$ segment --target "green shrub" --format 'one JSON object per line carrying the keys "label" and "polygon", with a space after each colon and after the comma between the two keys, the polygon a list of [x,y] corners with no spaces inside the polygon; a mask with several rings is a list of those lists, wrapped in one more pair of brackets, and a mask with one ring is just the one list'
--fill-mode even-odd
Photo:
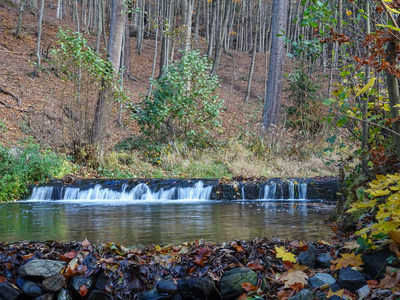
{"label": "green shrub", "polygon": [[223,106],[223,101],[218,98],[218,92],[219,86],[217,76],[210,76],[211,65],[207,62],[207,58],[201,57],[198,51],[189,51],[191,52],[183,53],[182,59],[170,65],[165,76],[157,81],[153,81],[154,89],[150,97],[145,97],[141,104],[135,108],[133,116],[138,122],[141,127],[143,134],[159,144],[166,144],[177,141],[187,142],[191,146],[198,146],[202,147],[210,143],[211,129],[220,126],[220,110]]}
{"label": "green shrub", "polygon": [[7,148],[0,144],[0,201],[6,201],[19,199],[24,196],[25,196],[28,191],[28,185],[39,182],[44,182],[49,179],[64,172],[66,173],[64,162],[65,161],[50,150],[42,150],[39,145],[30,143],[17,148]]}

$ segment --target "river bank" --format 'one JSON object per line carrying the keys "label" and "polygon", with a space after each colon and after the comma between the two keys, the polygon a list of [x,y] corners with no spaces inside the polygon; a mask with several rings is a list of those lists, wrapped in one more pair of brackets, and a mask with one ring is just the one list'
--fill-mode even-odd
{"label": "river bank", "polygon": [[[275,239],[270,240],[259,238],[250,241],[234,241],[218,244],[197,240],[177,246],[169,245],[150,245],[146,247],[128,247],[118,244],[93,244],[88,241],[63,243],[53,241],[37,242],[0,243],[0,299],[159,299],[344,299],[396,299],[397,282],[391,286],[388,278],[378,282],[385,276],[386,258],[396,254],[387,249],[372,254],[354,255],[355,241],[331,243],[324,241],[307,243],[299,241],[285,242]],[[391,271],[386,276],[396,276],[397,272]]]}

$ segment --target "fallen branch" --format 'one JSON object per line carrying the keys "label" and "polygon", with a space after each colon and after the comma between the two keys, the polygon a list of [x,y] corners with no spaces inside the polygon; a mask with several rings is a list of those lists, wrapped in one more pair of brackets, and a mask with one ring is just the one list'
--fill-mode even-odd
{"label": "fallen branch", "polygon": [[[2,92],[6,94],[11,96],[17,100],[18,104],[18,106],[20,106],[22,102],[20,98],[17,96],[6,90],[1,87],[0,88],[0,92]],[[4,103],[1,104],[5,105]]]}

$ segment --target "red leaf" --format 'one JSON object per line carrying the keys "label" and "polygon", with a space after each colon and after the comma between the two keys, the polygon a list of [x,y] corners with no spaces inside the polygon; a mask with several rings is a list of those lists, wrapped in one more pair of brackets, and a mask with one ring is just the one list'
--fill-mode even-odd
{"label": "red leaf", "polygon": [[7,281],[6,280],[6,278],[2,276],[0,276],[0,283],[3,282]]}
{"label": "red leaf", "polygon": [[259,290],[257,289],[259,288],[247,282],[241,284],[242,288],[246,290],[246,292],[255,291]]}
{"label": "red leaf", "polygon": [[60,255],[60,258],[64,261],[68,262],[70,261],[77,256],[77,253],[73,250],[63,255]]}
{"label": "red leaf", "polygon": [[247,299],[247,295],[248,294],[244,293],[243,294],[239,296],[238,300],[243,300]]}
{"label": "red leaf", "polygon": [[244,252],[244,248],[241,246],[237,246],[236,250],[238,251],[236,252]]}
{"label": "red leaf", "polygon": [[263,265],[254,263],[250,263],[246,266],[253,270],[263,270]]}
{"label": "red leaf", "polygon": [[85,295],[88,293],[88,289],[86,285],[82,285],[79,289],[79,293],[81,297],[87,296]]}

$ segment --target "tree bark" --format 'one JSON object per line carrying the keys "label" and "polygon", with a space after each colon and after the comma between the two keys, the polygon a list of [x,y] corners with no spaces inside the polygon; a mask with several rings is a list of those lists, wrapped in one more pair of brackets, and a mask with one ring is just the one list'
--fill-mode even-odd
{"label": "tree bark", "polygon": [[[125,17],[124,8],[124,0],[112,0],[110,29],[107,52],[108,59],[115,74],[118,72],[120,65],[122,43],[122,39],[124,31],[124,21]],[[105,137],[106,129],[106,117],[108,113],[107,102],[112,102],[112,95],[107,85],[108,83],[103,82],[103,87],[100,91],[95,111],[95,115],[91,135],[91,142],[97,149],[100,161],[102,160],[104,149],[103,141]]]}
{"label": "tree bark", "polygon": [[24,6],[25,0],[20,0],[20,5],[18,18],[18,22],[15,34],[16,35],[14,36],[18,38],[21,32],[22,22],[23,14],[24,10]]}
{"label": "tree bark", "polygon": [[41,44],[42,26],[43,15],[44,9],[44,0],[41,1],[40,16],[39,14],[38,29],[37,45],[36,50],[36,58],[37,58],[35,71],[32,73],[32,77],[36,77],[39,71],[40,66],[41,62],[40,48]]}
{"label": "tree bark", "polygon": [[284,48],[285,45],[282,36],[276,36],[286,30],[286,26],[288,7],[288,0],[274,0],[273,5],[272,31],[271,36],[271,50],[269,66],[269,71],[267,87],[262,122],[265,130],[269,129],[274,125],[278,126],[280,115],[280,105],[282,84],[283,66],[285,53]]}

